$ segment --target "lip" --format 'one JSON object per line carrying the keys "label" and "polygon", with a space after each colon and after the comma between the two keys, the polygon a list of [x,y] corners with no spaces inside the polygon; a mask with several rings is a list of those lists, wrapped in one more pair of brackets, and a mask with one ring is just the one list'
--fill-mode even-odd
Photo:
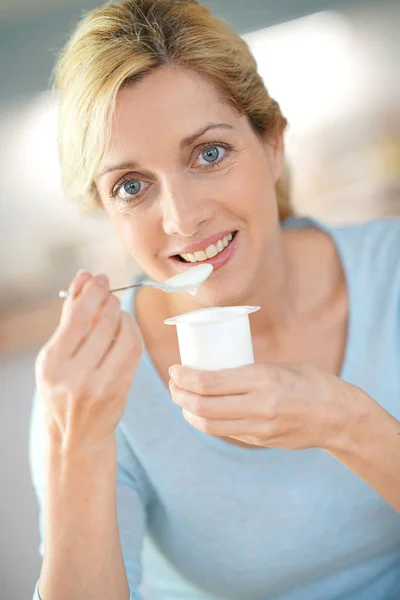
{"label": "lip", "polygon": [[217,241],[230,234],[230,233],[234,233],[235,230],[228,230],[223,232],[210,236],[198,242],[192,244],[171,254],[170,257],[177,256],[175,255],[182,254],[193,253],[197,251],[204,250],[209,246],[216,243]]}
{"label": "lip", "polygon": [[[240,232],[236,232],[236,234],[234,238],[226,248],[221,252],[214,257],[210,259],[204,261],[200,261],[195,263],[188,263],[182,262],[177,258],[173,256],[171,258],[175,263],[175,268],[183,271],[196,265],[203,264],[210,264],[216,269],[221,267],[228,262],[235,252],[239,244]],[[219,238],[216,238],[216,242]]]}

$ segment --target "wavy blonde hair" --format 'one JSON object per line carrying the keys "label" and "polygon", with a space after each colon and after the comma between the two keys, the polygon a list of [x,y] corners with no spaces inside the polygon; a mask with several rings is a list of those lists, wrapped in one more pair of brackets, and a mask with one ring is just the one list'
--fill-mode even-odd
{"label": "wavy blonde hair", "polygon": [[[118,91],[125,85],[133,84],[158,66],[172,64],[191,69],[212,82],[229,104],[241,114],[245,114],[255,132],[266,139],[272,139],[286,129],[287,122],[280,110],[278,103],[270,97],[258,72],[255,60],[244,40],[224,22],[195,0],[124,0],[109,3],[91,12],[82,19],[60,55],[54,70],[54,82],[60,98],[58,141],[59,157],[63,187],[66,193],[77,200],[87,212],[102,207],[94,180],[95,173],[109,140],[111,119]],[[287,170],[276,186],[280,219],[292,214]]]}

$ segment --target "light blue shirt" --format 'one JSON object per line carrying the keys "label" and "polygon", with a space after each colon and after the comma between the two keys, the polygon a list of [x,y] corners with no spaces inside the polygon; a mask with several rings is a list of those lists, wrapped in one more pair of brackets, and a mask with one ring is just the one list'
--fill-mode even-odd
{"label": "light blue shirt", "polygon": [[[290,451],[278,449],[253,450],[235,446],[200,432],[186,422],[145,351],[133,381],[124,416],[117,429],[118,465],[117,493],[119,526],[126,570],[133,600],[372,600],[400,600],[400,517],[383,499],[355,474],[322,449]],[[309,220],[289,219],[284,226],[320,226],[331,234],[340,254],[347,280],[350,308],[348,337],[341,377],[363,389],[393,416],[400,420],[400,219],[384,220],[349,227],[333,228]],[[43,469],[41,451],[42,424],[35,397],[31,425],[30,452],[32,476],[40,504],[41,552],[43,556]],[[134,315],[134,290],[128,290],[123,299],[123,309]]]}

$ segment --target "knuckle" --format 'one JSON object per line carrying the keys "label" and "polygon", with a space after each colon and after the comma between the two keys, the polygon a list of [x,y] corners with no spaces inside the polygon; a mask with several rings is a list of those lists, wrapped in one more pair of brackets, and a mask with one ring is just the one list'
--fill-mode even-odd
{"label": "knuckle", "polygon": [[143,346],[140,341],[134,337],[131,336],[129,339],[128,346],[131,353],[136,356],[140,354],[143,350]]}
{"label": "knuckle", "polygon": [[194,397],[191,401],[191,412],[202,418],[206,418],[208,416],[206,408],[202,399],[198,397]]}
{"label": "knuckle", "polygon": [[272,389],[281,384],[281,377],[280,370],[273,365],[267,364],[269,365],[259,364],[259,373],[257,379],[259,383],[259,389]]}
{"label": "knuckle", "polygon": [[120,318],[121,324],[121,328],[123,328],[127,333],[131,335],[135,333],[136,331],[135,323],[133,319],[129,314],[124,311],[121,311]]}
{"label": "knuckle", "polygon": [[120,309],[120,302],[118,298],[111,293],[109,293],[109,294],[103,305],[103,312],[108,311],[112,313],[116,312],[118,313]]}
{"label": "knuckle", "polygon": [[264,417],[269,420],[273,419],[277,416],[278,412],[278,405],[279,407],[278,397],[274,394],[270,394],[266,400],[263,409]]}
{"label": "knuckle", "polygon": [[88,289],[89,293],[94,293],[98,295],[104,296],[108,291],[108,286],[101,285],[97,279],[95,278],[97,277],[92,277],[92,278],[88,285]]}
{"label": "knuckle", "polygon": [[215,425],[212,420],[206,419],[207,418],[202,418],[199,423],[201,430],[205,433],[209,435],[215,435],[216,432]]}
{"label": "knuckle", "polygon": [[108,303],[109,303],[112,310],[119,314],[120,310],[120,301],[117,297],[112,294],[109,295]]}
{"label": "knuckle", "polygon": [[44,381],[49,382],[55,379],[56,370],[54,362],[55,349],[50,345],[46,345],[41,348],[38,354],[35,361],[35,373],[37,377]]}
{"label": "knuckle", "polygon": [[174,402],[175,403],[183,408],[187,405],[184,394],[178,389],[180,388],[172,388],[171,391],[171,396]]}
{"label": "knuckle", "polygon": [[111,293],[105,302],[102,308],[102,314],[106,316],[108,315],[112,315],[114,317],[119,315],[119,302],[117,298],[115,298]]}
{"label": "knuckle", "polygon": [[100,325],[102,329],[109,330],[114,330],[117,322],[118,317],[115,313],[108,310],[107,311],[103,311],[101,318]]}
{"label": "knuckle", "polygon": [[61,364],[56,358],[57,348],[53,345],[47,344],[39,352],[35,361],[35,377],[37,381],[43,384],[57,396],[67,396],[71,398],[81,397],[88,380],[87,374],[82,370],[70,372],[67,364]]}
{"label": "knuckle", "polygon": [[60,323],[60,329],[68,329],[75,325],[75,324],[78,320],[78,314],[71,308],[67,309],[69,310],[64,310],[62,316]]}
{"label": "knuckle", "polygon": [[60,378],[58,385],[58,389],[63,392],[70,397],[74,399],[81,397],[82,395],[90,389],[90,379],[87,373],[80,369],[75,370],[72,372],[64,373],[63,377]]}
{"label": "knuckle", "polygon": [[143,342],[137,326],[135,322],[129,314],[122,312],[121,315],[121,321],[120,325],[121,331],[121,335],[123,342],[130,350],[135,351],[133,350],[141,351],[143,348]]}
{"label": "knuckle", "polygon": [[194,385],[196,393],[197,393],[201,395],[205,395],[207,392],[209,388],[208,382],[205,373],[200,372],[196,372],[194,378]]}
{"label": "knuckle", "polygon": [[91,316],[91,312],[89,308],[86,303],[82,303],[78,311],[76,306],[72,307],[63,315],[61,323],[61,327],[63,330],[80,329],[84,329],[89,321]]}
{"label": "knuckle", "polygon": [[55,382],[50,386],[53,393],[55,393],[57,397],[66,397],[72,400],[79,398],[81,395],[81,389],[79,383],[75,378],[71,379],[65,377]]}
{"label": "knuckle", "polygon": [[200,431],[206,434],[211,435],[216,435],[216,426],[213,421],[208,419],[199,417],[199,416],[194,414],[186,409],[183,409],[184,418],[194,427]]}

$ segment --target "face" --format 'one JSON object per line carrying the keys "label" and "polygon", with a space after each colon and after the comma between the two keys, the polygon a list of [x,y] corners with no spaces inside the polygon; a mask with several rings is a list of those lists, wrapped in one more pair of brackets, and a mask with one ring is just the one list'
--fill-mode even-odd
{"label": "face", "polygon": [[263,281],[267,281],[273,258],[279,230],[275,191],[275,184],[282,171],[282,141],[266,142],[254,133],[246,117],[238,114],[222,99],[214,86],[190,71],[177,67],[163,66],[148,74],[143,80],[120,90],[112,123],[110,143],[101,161],[95,180],[102,202],[120,239],[130,254],[152,279],[162,281],[205,260],[214,265],[214,271],[196,295],[196,303],[205,306],[241,303],[254,296]]}

